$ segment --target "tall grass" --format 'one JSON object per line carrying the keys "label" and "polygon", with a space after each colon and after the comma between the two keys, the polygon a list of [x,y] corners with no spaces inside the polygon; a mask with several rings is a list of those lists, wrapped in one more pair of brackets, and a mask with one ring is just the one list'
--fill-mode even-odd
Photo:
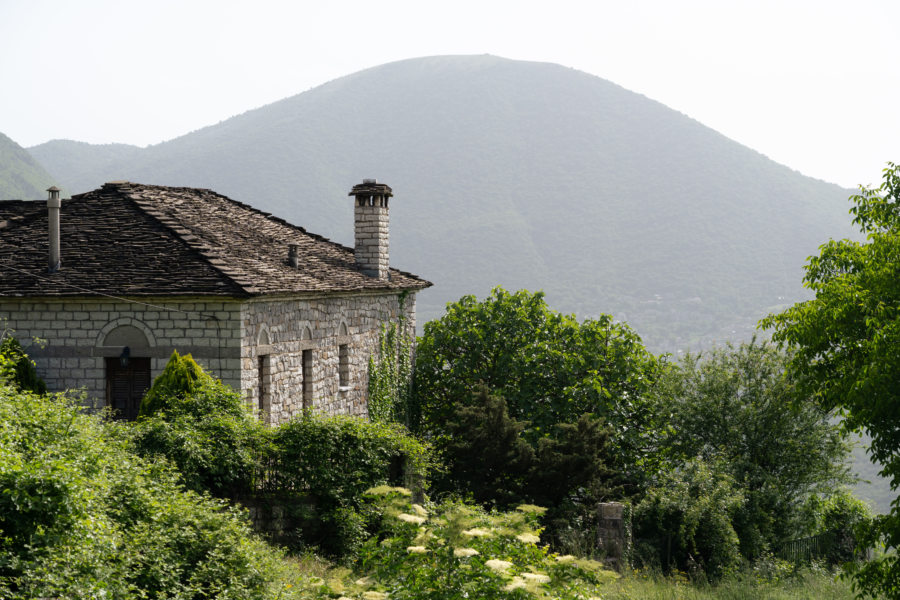
{"label": "tall grass", "polygon": [[803,570],[788,577],[760,578],[751,572],[728,577],[716,584],[692,582],[683,577],[664,577],[657,575],[634,573],[626,575],[610,585],[604,592],[603,600],[851,600],[855,597],[849,582],[827,572],[819,570]]}

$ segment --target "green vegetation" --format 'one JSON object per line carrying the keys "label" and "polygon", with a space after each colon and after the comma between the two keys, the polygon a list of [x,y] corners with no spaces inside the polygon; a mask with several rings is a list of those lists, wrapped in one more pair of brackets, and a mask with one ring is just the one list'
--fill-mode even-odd
{"label": "green vegetation", "polygon": [[[852,196],[854,221],[866,236],[865,243],[846,240],[828,242],[821,247],[819,256],[810,257],[803,282],[815,293],[815,299],[797,304],[780,314],[767,317],[761,325],[774,329],[773,338],[794,350],[791,368],[803,388],[827,410],[839,409],[844,415],[847,429],[863,430],[871,437],[870,452],[895,491],[900,485],[900,430],[897,426],[900,408],[900,294],[900,167],[889,162],[882,185],[873,189],[861,187],[859,195]],[[861,592],[893,598],[900,596],[900,560],[895,552],[859,567],[855,580]],[[895,549],[900,543],[900,506],[894,501],[890,514],[879,517],[868,530],[869,544],[880,542]]]}
{"label": "green vegetation", "polygon": [[0,380],[20,390],[40,394],[46,393],[46,384],[37,374],[34,362],[27,356],[18,340],[10,335],[0,336],[0,376]]}
{"label": "green vegetation", "polygon": [[628,499],[634,504],[635,563],[664,571],[699,571],[716,580],[775,550],[788,540],[828,533],[822,520],[823,501],[848,480],[845,464],[848,447],[839,428],[829,422],[829,413],[798,393],[794,383],[785,373],[788,357],[769,344],[753,342],[684,358],[679,364],[668,364],[648,354],[633,331],[607,317],[582,322],[548,309],[541,294],[509,293],[498,287],[483,302],[468,296],[449,306],[445,318],[426,324],[417,357],[414,395],[422,419],[413,425],[433,443],[446,467],[432,480],[435,491],[470,496],[482,505],[509,508],[524,501],[552,507],[544,521],[554,548],[586,547],[579,535],[596,527],[594,507],[598,501]]}
{"label": "green vegetation", "polygon": [[53,179],[35,159],[23,148],[8,137],[0,133],[0,200],[5,199],[31,200],[46,199],[47,195],[45,190],[54,184]]}
{"label": "green vegetation", "polygon": [[587,531],[595,518],[593,506],[602,500],[622,497],[621,485],[635,486],[652,431],[647,425],[652,416],[646,395],[661,366],[627,326],[614,323],[609,315],[579,323],[572,317],[549,310],[541,293],[495,291],[481,303],[470,295],[449,306],[444,318],[428,323],[418,346],[415,375],[415,413],[421,417],[412,427],[430,439],[448,467],[433,480],[436,491],[470,493],[480,503],[506,508],[522,503],[537,503],[551,508],[547,518],[550,539],[559,540],[573,528]]}
{"label": "green vegetation", "polygon": [[369,487],[388,482],[403,483],[405,477],[426,478],[432,463],[427,446],[410,437],[402,426],[389,423],[375,423],[351,417],[328,417],[310,412],[270,430],[251,412],[240,394],[207,374],[188,356],[179,356],[176,351],[144,397],[138,421],[129,428],[132,447],[138,454],[150,458],[163,458],[173,463],[181,474],[184,485],[190,489],[239,502],[268,499],[287,509],[287,518],[301,528],[291,542],[295,549],[312,544],[332,556],[352,555],[364,537],[359,513],[363,492]]}
{"label": "green vegetation", "polygon": [[422,599],[453,600],[464,598],[518,598],[537,597],[574,599],[600,593],[601,585],[617,578],[617,574],[603,569],[600,563],[571,556],[556,556],[536,544],[540,541],[539,515],[544,510],[534,506],[524,505],[509,513],[488,513],[464,504],[453,502],[424,506],[411,503],[408,490],[382,487],[369,490],[367,495],[375,501],[377,532],[362,548],[357,565],[379,592],[387,593],[390,598],[414,600]]}
{"label": "green vegetation", "polygon": [[2,386],[0,390],[0,551],[0,596],[11,599],[78,598],[276,598],[286,587],[303,581],[278,552],[255,537],[237,509],[181,488],[178,474],[164,463],[141,460],[130,452],[124,425],[81,413],[78,401],[61,396],[39,396]]}
{"label": "green vegetation", "polygon": [[[80,413],[74,400],[62,396],[41,396],[9,387],[31,363],[16,345],[5,340],[0,359],[0,595],[7,597],[112,597],[378,599],[546,598],[551,599],[620,598],[849,597],[847,585],[835,583],[829,569],[858,560],[857,531],[886,522],[872,519],[866,506],[840,487],[847,448],[841,433],[785,368],[791,358],[769,344],[752,342],[669,364],[648,353],[632,330],[605,317],[581,322],[547,308],[542,295],[496,289],[484,302],[468,297],[449,307],[445,318],[427,325],[407,412],[424,443],[398,423],[306,414],[273,428],[264,427],[239,394],[208,375],[189,357],[175,353],[144,399],[137,423],[129,424]],[[625,499],[635,544],[623,556],[640,570],[620,576],[604,569],[594,533],[601,524],[597,502]],[[282,542],[294,553],[315,550],[333,557],[337,565],[305,567],[318,561],[293,561],[254,535],[239,504],[278,511]],[[817,553],[784,561],[783,542],[816,535]],[[859,567],[871,577],[871,565],[891,565],[885,559]],[[388,351],[405,349],[386,335]]]}
{"label": "green vegetation", "polygon": [[412,374],[412,359],[413,345],[402,318],[399,324],[393,323],[383,327],[380,334],[377,355],[370,356],[368,366],[368,396],[367,405],[370,420],[378,422],[397,422],[409,425],[410,417]]}
{"label": "green vegetation", "polygon": [[529,421],[524,436],[533,444],[551,433],[556,425],[575,422],[586,413],[596,417],[613,430],[612,444],[621,466],[640,464],[650,432],[646,426],[651,415],[646,395],[661,368],[657,359],[644,348],[639,337],[626,325],[618,324],[608,314],[579,323],[575,318],[549,309],[542,293],[508,292],[498,287],[483,302],[470,295],[448,305],[445,317],[427,324],[417,349],[415,377],[415,399],[421,419],[412,429],[439,439],[443,425],[463,406],[473,405],[478,396],[472,393],[480,384],[505,400],[511,418]]}
{"label": "green vegetation", "polygon": [[665,414],[667,427],[660,445],[664,460],[676,467],[697,457],[728,475],[744,498],[730,518],[740,540],[741,555],[754,560],[781,542],[813,534],[804,505],[811,499],[832,494],[839,485],[850,482],[845,463],[849,448],[839,427],[830,419],[832,415],[796,389],[795,383],[785,372],[790,357],[769,344],[755,342],[724,348],[699,355],[688,355],[667,371],[655,390],[659,414]]}

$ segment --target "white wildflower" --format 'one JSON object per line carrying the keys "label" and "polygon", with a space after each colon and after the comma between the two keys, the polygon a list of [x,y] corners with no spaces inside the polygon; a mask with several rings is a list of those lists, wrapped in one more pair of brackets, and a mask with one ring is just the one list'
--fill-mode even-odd
{"label": "white wildflower", "polygon": [[373,584],[374,583],[374,579],[370,577],[366,576],[355,581],[355,584],[361,586],[368,586]]}
{"label": "white wildflower", "polygon": [[377,495],[386,496],[395,493],[404,496],[411,496],[412,492],[407,489],[400,487],[393,487],[385,485],[380,485],[366,490],[363,494],[370,495]]}
{"label": "white wildflower", "polygon": [[575,557],[572,555],[563,555],[561,556],[556,556],[556,560],[559,562],[563,563],[567,563],[575,561]]}
{"label": "white wildflower", "polygon": [[476,550],[471,548],[456,548],[453,552],[454,556],[460,558],[465,558],[477,555],[480,553]]}
{"label": "white wildflower", "polygon": [[513,590],[526,587],[526,582],[522,578],[515,576],[511,582],[504,587],[504,591],[513,591]]}
{"label": "white wildflower", "polygon": [[414,512],[419,516],[423,517],[427,517],[429,513],[424,507],[419,504],[413,503],[411,506]]}
{"label": "white wildflower", "polygon": [[500,572],[506,571],[513,566],[511,562],[501,560],[497,559],[491,559],[487,561],[486,560],[485,565],[492,570]]}
{"label": "white wildflower", "polygon": [[516,539],[524,543],[529,544],[536,544],[540,542],[539,536],[535,534],[530,532],[526,532],[516,536]]}
{"label": "white wildflower", "polygon": [[522,577],[530,582],[543,583],[550,583],[550,577],[546,575],[537,573],[525,572],[527,573],[522,573]]}
{"label": "white wildflower", "polygon": [[396,516],[402,521],[415,524],[420,525],[427,520],[423,517],[406,513],[401,513]]}
{"label": "white wildflower", "polygon": [[367,591],[362,594],[363,600],[385,600],[388,598],[388,594],[383,592],[371,591]]}
{"label": "white wildflower", "polygon": [[492,535],[490,531],[482,528],[474,528],[461,532],[465,535],[472,537],[489,537]]}
{"label": "white wildflower", "polygon": [[410,546],[408,547],[407,548],[407,552],[412,553],[419,554],[423,554],[428,552],[428,549],[424,546]]}

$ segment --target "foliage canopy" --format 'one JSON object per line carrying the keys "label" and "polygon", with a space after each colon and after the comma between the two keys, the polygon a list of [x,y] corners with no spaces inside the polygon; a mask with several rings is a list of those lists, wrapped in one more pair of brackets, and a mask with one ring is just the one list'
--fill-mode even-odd
{"label": "foliage canopy", "polygon": [[[870,454],[882,467],[882,474],[890,478],[893,490],[900,485],[900,317],[900,167],[888,162],[881,186],[874,188],[860,187],[860,193],[851,197],[854,222],[866,236],[866,241],[833,240],[821,245],[819,255],[809,257],[803,283],[816,294],[814,299],[796,304],[780,314],[769,316],[760,323],[762,327],[774,329],[773,338],[793,349],[792,368],[803,388],[826,408],[841,410],[848,428],[865,430],[871,437]],[[864,592],[900,598],[900,558],[895,554],[861,567],[856,581]],[[871,542],[881,536],[888,546],[900,547],[900,505],[894,503],[890,514],[877,520]]]}
{"label": "foliage canopy", "polygon": [[740,538],[742,553],[748,558],[756,558],[779,542],[809,534],[804,528],[804,505],[814,494],[832,494],[837,485],[848,480],[845,463],[849,449],[839,426],[829,420],[830,414],[807,397],[798,395],[794,380],[785,372],[790,357],[771,344],[753,341],[740,346],[717,349],[701,355],[687,355],[663,375],[655,391],[660,413],[668,422],[662,446],[666,461],[676,467],[697,457],[720,466],[747,497],[739,510],[733,511],[734,526]]}
{"label": "foliage canopy", "polygon": [[525,434],[533,439],[549,435],[557,424],[577,422],[585,412],[594,415],[612,429],[614,447],[622,465],[639,466],[646,455],[652,428],[646,426],[653,416],[644,396],[660,372],[660,362],[644,348],[638,336],[627,325],[616,323],[608,314],[579,323],[574,317],[549,310],[542,294],[523,291],[511,293],[497,286],[483,302],[470,295],[448,305],[445,316],[426,324],[418,345],[414,378],[415,396],[421,420],[411,425],[423,433],[436,436],[459,408],[474,403],[478,396],[471,393],[481,384],[505,400],[510,418],[529,422]]}

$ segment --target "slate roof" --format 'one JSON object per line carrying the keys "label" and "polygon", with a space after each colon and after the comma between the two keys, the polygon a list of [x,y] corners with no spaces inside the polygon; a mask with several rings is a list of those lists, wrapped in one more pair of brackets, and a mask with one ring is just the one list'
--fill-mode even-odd
{"label": "slate roof", "polygon": [[[314,292],[346,292],[372,290],[419,290],[432,284],[409,273],[391,269],[389,280],[380,280],[363,274],[356,266],[352,250],[250,206],[205,189],[155,186],[113,181],[93,191],[62,201],[60,224],[61,269],[48,274],[48,219],[46,201],[0,201],[0,296],[79,296],[105,294],[124,296],[204,295],[246,297],[268,294],[294,294]],[[286,262],[290,243],[299,245],[300,267],[294,268]]]}

